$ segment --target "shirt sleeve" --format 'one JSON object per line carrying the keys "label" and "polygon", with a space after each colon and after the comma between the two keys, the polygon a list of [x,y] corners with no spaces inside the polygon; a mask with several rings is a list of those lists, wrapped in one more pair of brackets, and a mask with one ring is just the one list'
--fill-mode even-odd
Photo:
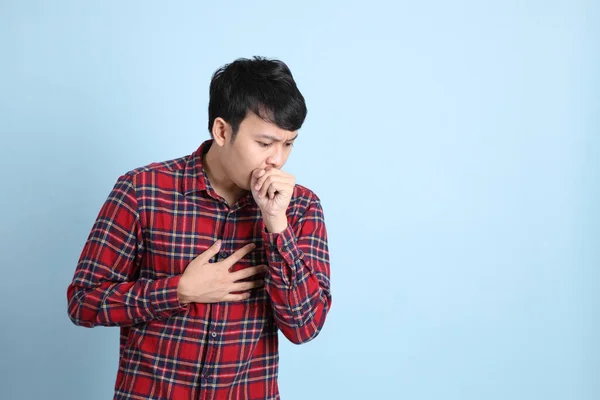
{"label": "shirt sleeve", "polygon": [[166,317],[187,307],[179,302],[177,291],[180,276],[152,280],[138,277],[144,245],[135,189],[129,174],[125,174],[118,179],[98,215],[83,249],[72,281],[67,289],[68,311],[70,319],[77,325],[89,327],[100,325],[107,326],[126,326]]}
{"label": "shirt sleeve", "polygon": [[327,237],[322,207],[318,198],[313,198],[304,214],[293,227],[289,225],[282,233],[270,233],[264,228],[263,237],[270,272],[265,276],[265,288],[270,297],[276,320],[281,331],[292,343],[300,344],[309,341],[316,337],[322,328],[331,304],[330,281],[330,267]]}

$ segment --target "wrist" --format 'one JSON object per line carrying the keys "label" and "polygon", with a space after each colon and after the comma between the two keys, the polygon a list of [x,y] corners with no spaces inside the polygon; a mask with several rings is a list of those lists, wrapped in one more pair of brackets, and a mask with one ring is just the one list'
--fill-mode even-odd
{"label": "wrist", "polygon": [[281,233],[286,229],[288,224],[287,218],[284,214],[283,216],[272,217],[268,218],[264,218],[265,227],[269,233]]}
{"label": "wrist", "polygon": [[188,296],[185,295],[184,288],[184,281],[183,276],[181,276],[177,287],[177,296],[180,303],[184,305],[190,303],[191,301]]}

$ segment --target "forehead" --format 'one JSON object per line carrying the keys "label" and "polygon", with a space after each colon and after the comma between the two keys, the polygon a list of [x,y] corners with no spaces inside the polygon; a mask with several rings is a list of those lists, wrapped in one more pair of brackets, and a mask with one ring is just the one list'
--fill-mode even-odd
{"label": "forehead", "polygon": [[247,135],[254,138],[261,138],[279,141],[286,141],[294,139],[297,135],[297,131],[290,131],[282,129],[273,123],[264,120],[253,113],[249,113],[247,115],[240,125],[240,132],[243,132]]}

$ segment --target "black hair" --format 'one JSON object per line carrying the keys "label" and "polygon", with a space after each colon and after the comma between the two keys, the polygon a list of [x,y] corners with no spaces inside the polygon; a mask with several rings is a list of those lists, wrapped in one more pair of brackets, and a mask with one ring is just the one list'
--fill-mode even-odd
{"label": "black hair", "polygon": [[304,98],[297,87],[290,70],[284,62],[274,59],[268,59],[264,57],[255,56],[251,59],[240,58],[219,68],[213,75],[210,83],[209,118],[208,128],[212,137],[212,130],[215,118],[221,117],[231,125],[233,131],[232,142],[236,137],[240,124],[249,112],[253,112],[264,120],[273,123],[282,129],[292,131],[300,129],[306,117],[307,110]]}

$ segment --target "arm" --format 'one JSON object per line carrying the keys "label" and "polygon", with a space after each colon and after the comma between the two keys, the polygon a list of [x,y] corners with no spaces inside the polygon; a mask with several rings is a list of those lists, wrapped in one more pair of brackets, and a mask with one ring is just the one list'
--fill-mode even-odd
{"label": "arm", "polygon": [[139,269],[141,262],[143,246],[142,233],[135,190],[130,176],[126,174],[118,179],[97,217],[82,252],[72,281],[67,290],[68,314],[74,324],[89,327],[100,325],[109,326],[126,326],[168,316],[186,307],[178,301],[177,290],[180,276],[164,278],[155,280],[138,278]]}
{"label": "arm", "polygon": [[331,304],[330,286],[329,282],[330,270],[327,236],[322,208],[319,199],[313,199],[293,230],[289,225],[280,233],[270,233],[264,230],[263,235],[270,272],[265,276],[265,288],[270,296],[276,320],[281,331],[290,341],[296,344],[304,343],[316,337],[323,326]]}

